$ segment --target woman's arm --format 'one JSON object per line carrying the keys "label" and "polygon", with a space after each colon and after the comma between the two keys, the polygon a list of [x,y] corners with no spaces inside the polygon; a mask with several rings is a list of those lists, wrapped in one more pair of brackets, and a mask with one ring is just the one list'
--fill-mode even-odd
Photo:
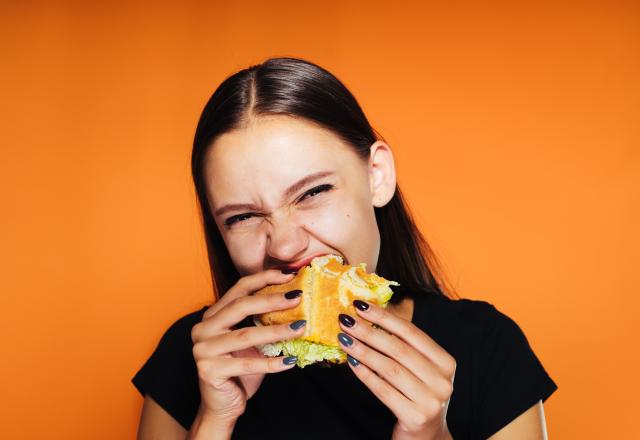
{"label": "woman's arm", "polygon": [[184,440],[187,434],[186,430],[171,416],[148,395],[145,395],[137,436],[137,440]]}
{"label": "woman's arm", "polygon": [[489,440],[546,440],[547,436],[544,410],[542,400],[537,403],[489,438]]}
{"label": "woman's arm", "polygon": [[188,432],[170,415],[149,396],[146,394],[144,402],[137,436],[137,440],[186,440],[209,439],[229,439],[232,433],[234,424],[207,419],[202,416],[202,411],[198,411],[197,415],[189,432]]}
{"label": "woman's arm", "polygon": [[204,409],[201,407],[198,412],[196,417],[188,434],[185,440],[216,439],[225,440],[230,439],[235,425],[235,421],[222,421],[204,417]]}

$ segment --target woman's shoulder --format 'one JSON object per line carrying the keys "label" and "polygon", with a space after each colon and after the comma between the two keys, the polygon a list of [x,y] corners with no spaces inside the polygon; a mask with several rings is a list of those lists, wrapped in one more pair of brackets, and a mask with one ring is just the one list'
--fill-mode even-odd
{"label": "woman's shoulder", "polygon": [[528,340],[520,327],[512,318],[488,301],[465,298],[452,298],[443,295],[427,294],[416,294],[414,298],[414,308],[413,323],[443,345],[454,351],[460,350],[471,351],[483,350],[487,353],[492,351],[492,346],[498,344],[503,348],[509,345],[529,346]]}
{"label": "woman's shoulder", "polygon": [[488,301],[465,298],[451,298],[447,296],[437,294],[421,292],[413,295],[414,303],[414,322],[421,323],[431,326],[444,325],[448,327],[465,328],[477,328],[495,324],[499,321],[511,320],[510,318],[499,310],[492,304]]}
{"label": "woman's shoulder", "polygon": [[182,316],[175,320],[165,332],[165,336],[182,336],[186,333],[188,333],[190,337],[191,330],[195,324],[201,321],[205,312],[210,306],[206,305],[199,309],[188,313]]}

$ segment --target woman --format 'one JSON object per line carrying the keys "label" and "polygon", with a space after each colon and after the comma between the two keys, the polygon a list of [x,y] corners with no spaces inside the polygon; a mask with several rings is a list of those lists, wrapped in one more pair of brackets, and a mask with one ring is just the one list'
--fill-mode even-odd
{"label": "woman", "polygon": [[[178,320],[164,335],[154,353],[132,381],[145,397],[138,439],[233,438],[492,439],[546,438],[543,403],[557,388],[529,347],[525,336],[513,321],[486,302],[447,298],[433,253],[411,219],[397,185],[392,150],[372,128],[355,99],[339,80],[319,66],[296,58],[276,58],[236,73],[220,85],[204,108],[196,131],[192,159],[192,172],[203,218],[217,302]],[[360,301],[356,316],[340,315],[342,333],[336,336],[349,356],[349,363],[329,368],[313,365],[302,369],[294,367],[295,357],[264,358],[255,348],[258,344],[296,338],[304,332],[304,323],[255,327],[248,325],[251,315],[294,307],[301,299],[293,295],[250,295],[264,286],[289,281],[295,271],[317,255],[338,254],[350,264],[366,263],[367,270],[401,283],[386,310]],[[390,333],[372,327],[365,322],[376,323]]]}

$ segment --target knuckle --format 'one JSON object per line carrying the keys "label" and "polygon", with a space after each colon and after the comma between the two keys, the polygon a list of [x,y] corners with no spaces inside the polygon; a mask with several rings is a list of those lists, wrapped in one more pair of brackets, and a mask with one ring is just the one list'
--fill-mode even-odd
{"label": "knuckle", "polygon": [[251,338],[252,332],[250,327],[246,327],[235,331],[235,337],[240,341],[244,342],[248,342]]}
{"label": "knuckle", "polygon": [[[351,330],[354,334],[355,334],[360,336],[364,338],[366,338],[370,336],[376,331],[381,331],[378,329],[374,329],[373,324],[369,324],[365,322],[361,321]],[[365,325],[360,325],[363,324]]]}
{"label": "knuckle", "polygon": [[241,364],[241,368],[243,372],[247,372],[249,373],[253,372],[253,367],[252,362],[250,358],[242,358]]}
{"label": "knuckle", "polygon": [[447,355],[447,357],[444,366],[445,374],[451,377],[455,374],[456,369],[457,365],[456,360],[451,355]]}
{"label": "knuckle", "polygon": [[425,427],[428,423],[429,422],[429,418],[426,414],[422,413],[418,413],[412,417],[412,419],[411,423],[414,427],[415,430],[420,430]]}
{"label": "knuckle", "polygon": [[238,290],[242,291],[247,290],[249,282],[249,281],[247,277],[242,277],[236,282],[235,286]]}
{"label": "knuckle", "polygon": [[238,297],[231,300],[230,303],[230,307],[241,310],[245,307],[249,298],[245,296],[241,296],[243,297]]}
{"label": "knuckle", "polygon": [[283,364],[280,358],[270,358],[268,361],[268,370],[271,372],[275,372],[280,370]]}
{"label": "knuckle", "polygon": [[374,386],[373,384],[373,389],[378,396],[380,396],[381,400],[387,400],[390,396],[390,390],[383,381],[378,381]]}
{"label": "knuckle", "polygon": [[442,380],[438,387],[438,388],[442,397],[447,398],[452,394],[453,390],[453,386],[451,382],[447,380]]}
{"label": "knuckle", "polygon": [[202,327],[202,323],[200,322],[201,323],[197,323],[192,327],[191,332],[191,338],[194,343],[199,340],[199,338],[201,331]]}
{"label": "knuckle", "polygon": [[275,293],[267,296],[267,299],[269,303],[274,304],[278,304],[282,302],[283,300],[283,295],[279,293]]}
{"label": "knuckle", "polygon": [[452,383],[447,381],[444,386],[444,395],[445,395],[447,399],[452,395],[453,391],[453,385]]}
{"label": "knuckle", "polygon": [[397,362],[392,361],[388,361],[383,364],[382,370],[384,371],[384,375],[388,377],[395,377],[399,376],[402,372],[402,370],[400,366]]}
{"label": "knuckle", "polygon": [[398,338],[394,336],[392,342],[390,346],[390,352],[391,356],[397,359],[406,359],[409,355],[409,351],[407,345]]}
{"label": "knuckle", "polygon": [[436,398],[432,398],[431,400],[430,398],[426,407],[426,411],[425,414],[429,416],[430,415],[431,416],[427,419],[429,420],[433,417],[437,417],[435,416],[440,412],[442,408],[442,404],[441,400]]}
{"label": "knuckle", "polygon": [[194,359],[198,360],[202,358],[203,356],[203,344],[202,342],[198,342],[193,345],[192,352]]}
{"label": "knuckle", "polygon": [[202,381],[207,382],[210,380],[210,370],[211,372],[210,364],[209,362],[201,361],[197,361],[196,364],[198,375],[198,376]]}
{"label": "knuckle", "polygon": [[457,363],[455,359],[452,356],[451,360],[450,369],[450,374],[453,376],[455,373],[457,367]]}
{"label": "knuckle", "polygon": [[375,307],[370,311],[376,314],[379,321],[380,321],[381,325],[389,319],[389,313],[386,309],[379,307]]}
{"label": "knuckle", "polygon": [[247,373],[255,373],[259,371],[259,366],[257,362],[257,359],[251,358],[243,358],[241,365],[242,370]]}
{"label": "knuckle", "polygon": [[279,338],[284,339],[291,337],[291,334],[295,332],[288,324],[281,324],[283,325],[274,326],[274,336]]}
{"label": "knuckle", "polygon": [[404,321],[400,324],[402,333],[403,334],[409,339],[418,339],[418,338],[422,332],[414,325],[410,322],[402,320]]}

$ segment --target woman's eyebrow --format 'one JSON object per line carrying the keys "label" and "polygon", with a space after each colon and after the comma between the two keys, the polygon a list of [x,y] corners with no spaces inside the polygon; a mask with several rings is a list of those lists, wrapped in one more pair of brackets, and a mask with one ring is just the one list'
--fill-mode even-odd
{"label": "woman's eyebrow", "polygon": [[[308,184],[315,181],[335,174],[333,171],[320,171],[306,176],[297,181],[285,190],[282,199],[283,202]],[[259,206],[252,204],[227,204],[215,210],[215,216],[219,216],[229,211],[242,210],[260,210]]]}

